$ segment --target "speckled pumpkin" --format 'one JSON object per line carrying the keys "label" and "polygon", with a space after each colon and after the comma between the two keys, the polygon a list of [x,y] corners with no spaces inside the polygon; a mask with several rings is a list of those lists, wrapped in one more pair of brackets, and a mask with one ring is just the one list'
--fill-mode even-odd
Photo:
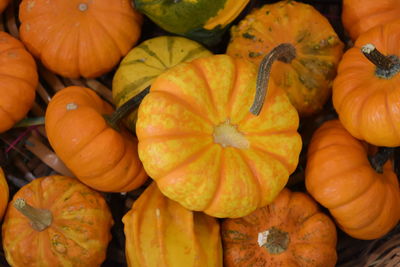
{"label": "speckled pumpkin", "polygon": [[217,220],[203,213],[189,211],[177,203],[164,196],[153,182],[141,195],[134,203],[132,208],[123,218],[125,237],[126,235],[126,255],[128,266],[138,267],[222,267],[222,247],[220,235],[220,228]]}
{"label": "speckled pumpkin", "polygon": [[55,175],[36,179],[19,190],[14,196],[8,207],[2,228],[3,246],[7,262],[12,266],[41,266],[45,267],[66,266],[82,267],[87,266],[100,266],[105,259],[108,244],[111,239],[110,229],[113,223],[112,217],[104,198],[97,192],[84,185],[74,178]]}
{"label": "speckled pumpkin", "polygon": [[35,99],[35,90],[38,83],[38,77],[36,64],[33,58],[25,48],[21,42],[7,33],[0,30],[0,133],[7,131],[15,124],[26,116],[33,104]]}
{"label": "speckled pumpkin", "polygon": [[[175,36],[161,36],[149,39],[143,42],[131,50],[123,59],[113,78],[112,87],[113,102],[118,108],[130,99],[140,93],[152,83],[156,77],[166,70],[182,62],[190,61],[196,58],[205,57],[213,54],[198,43],[187,38]],[[137,115],[137,110],[132,110],[124,121],[130,130],[135,131],[135,126]]]}
{"label": "speckled pumpkin", "polygon": [[0,221],[2,220],[4,213],[8,204],[9,196],[9,190],[7,182],[5,178],[3,170],[0,167]]}
{"label": "speckled pumpkin", "polygon": [[267,267],[331,267],[335,266],[337,259],[336,246],[337,240],[335,224],[329,217],[320,211],[316,202],[306,194],[299,192],[292,192],[288,189],[284,189],[272,203],[255,211],[249,215],[242,218],[224,220],[221,226],[224,254],[224,267],[231,267],[258,266]]}
{"label": "speckled pumpkin", "polygon": [[331,85],[336,73],[336,69],[343,52],[343,44],[326,18],[310,5],[290,0],[265,5],[252,11],[236,26],[231,28],[231,39],[227,49],[227,54],[236,57],[249,60],[258,65],[264,56],[280,44],[285,43],[291,44],[295,51],[295,57],[288,62],[283,60],[275,62],[272,67],[271,76],[274,81],[287,92],[290,100],[301,116],[310,115],[320,111],[331,94]]}
{"label": "speckled pumpkin", "polygon": [[285,185],[289,176],[296,168],[302,144],[300,136],[297,131],[299,120],[297,112],[288,99],[284,91],[275,86],[273,82],[269,83],[268,95],[260,114],[256,116],[249,111],[254,99],[256,90],[257,67],[252,63],[225,55],[214,55],[209,57],[196,59],[188,63],[181,63],[158,76],[151,86],[150,92],[144,99],[139,107],[136,131],[139,141],[139,156],[147,173],[155,180],[162,193],[190,210],[201,211],[215,217],[242,217],[271,202]]}

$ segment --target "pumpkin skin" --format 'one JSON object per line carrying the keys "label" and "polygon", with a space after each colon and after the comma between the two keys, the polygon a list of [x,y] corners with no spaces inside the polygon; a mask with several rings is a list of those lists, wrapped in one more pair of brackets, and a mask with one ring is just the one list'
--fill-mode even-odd
{"label": "pumpkin skin", "polygon": [[31,53],[43,63],[50,70],[65,77],[76,78],[82,76],[88,78],[97,77],[111,70],[138,40],[141,32],[142,16],[134,10],[129,0],[116,0],[112,1],[104,0],[89,1],[77,0],[37,1],[23,0],[20,5],[19,14],[20,24],[20,37]]}
{"label": "pumpkin skin", "polygon": [[0,13],[4,11],[8,5],[10,1],[11,0],[0,0]]}
{"label": "pumpkin skin", "polygon": [[132,208],[123,218],[125,236],[126,236],[126,254],[128,266],[147,267],[191,267],[199,266],[222,267],[222,248],[219,224],[216,219],[199,212],[192,212],[186,209],[177,203],[165,197],[159,190],[154,181],[141,195],[134,203]]}
{"label": "pumpkin skin", "polygon": [[300,116],[306,116],[314,114],[320,111],[327,100],[331,95],[331,85],[336,73],[336,69],[343,52],[343,44],[326,18],[310,5],[293,1],[281,1],[276,3],[265,5],[258,9],[253,9],[238,25],[231,28],[231,39],[226,51],[228,55],[242,59],[246,59],[258,65],[264,56],[281,43],[288,43],[293,45],[296,51],[296,56],[289,64],[279,60],[272,65],[271,77],[279,87],[283,88],[287,93],[291,102],[296,108]]}
{"label": "pumpkin skin", "polygon": [[0,133],[7,131],[16,123],[25,117],[32,106],[35,98],[35,92],[38,82],[38,76],[35,62],[33,58],[26,50],[21,42],[5,32],[0,31],[0,86],[1,90],[0,105]]}
{"label": "pumpkin skin", "polygon": [[[230,267],[237,266],[299,266],[310,267],[315,266],[334,267],[337,260],[336,246],[337,238],[335,225],[329,217],[320,211],[316,202],[305,193],[292,192],[285,187],[272,203],[267,206],[258,209],[249,215],[242,218],[232,219],[226,219],[222,222],[221,231],[224,253],[224,266]],[[268,235],[269,240],[259,239],[264,235]]]}
{"label": "pumpkin skin", "polygon": [[56,153],[65,164],[76,176],[82,182],[96,190],[110,192],[126,192],[135,189],[144,183],[147,178],[137,153],[137,140],[123,128],[118,132],[109,126],[102,115],[109,114],[113,111],[112,107],[104,101],[93,91],[87,88],[71,86],[56,93],[48,105],[45,116],[45,127],[49,142]]}
{"label": "pumpkin skin", "polygon": [[377,173],[371,166],[368,159],[368,146],[350,135],[337,119],[324,123],[314,134],[309,145],[305,176],[306,190],[321,204],[328,209],[342,230],[353,237],[366,240],[380,238],[388,232],[398,223],[400,216],[400,199],[399,184],[391,162],[387,161],[383,168],[383,174]]}
{"label": "pumpkin skin", "polygon": [[297,130],[299,121],[298,114],[288,99],[284,91],[270,83],[268,96],[258,117],[249,112],[255,93],[257,69],[252,63],[223,55],[215,55],[209,57],[196,59],[188,63],[181,63],[158,76],[153,83],[149,93],[143,100],[139,108],[136,130],[139,141],[139,156],[148,175],[155,180],[162,193],[190,210],[201,211],[215,217],[241,217],[272,201],[287,182],[289,176],[296,168],[302,142]]}
{"label": "pumpkin skin", "polygon": [[[112,91],[114,104],[119,107],[133,97],[141,92],[150,85],[156,77],[169,68],[176,65],[181,62],[190,61],[196,58],[209,56],[213,54],[197,42],[183,37],[173,36],[161,36],[146,40],[131,50],[124,58],[121,62],[113,78]],[[135,125],[137,117],[137,110],[134,110],[126,117],[124,122],[130,130],[135,131]]]}
{"label": "pumpkin skin", "polygon": [[7,206],[9,198],[9,190],[7,182],[5,178],[3,170],[0,167],[0,222],[2,219]]}
{"label": "pumpkin skin", "polygon": [[398,58],[400,55],[400,51],[397,40],[400,40],[400,21],[394,22],[376,27],[365,33],[360,35],[354,46],[345,53],[338,69],[338,74],[334,81],[333,88],[333,104],[344,127],[355,137],[377,146],[395,147],[400,145],[400,109],[398,108],[400,104],[400,75],[395,71],[393,76],[389,76],[382,78],[377,74],[377,67],[365,57],[360,50],[363,45],[370,43],[374,45],[383,55],[392,55]]}
{"label": "pumpkin skin", "polygon": [[396,0],[368,1],[348,0],[343,0],[342,9],[342,14],[341,16],[343,25],[346,31],[353,41],[357,39],[360,34],[378,25],[382,25],[399,18],[400,8],[400,2]]}
{"label": "pumpkin skin", "polygon": [[[3,246],[7,262],[12,266],[100,266],[105,259],[108,244],[111,239],[110,229],[113,224],[113,220],[107,204],[100,194],[92,190],[75,179],[62,176],[55,175],[36,179],[23,187],[16,193],[7,210],[2,228]],[[50,226],[39,232],[32,227],[29,219],[22,214],[12,205],[17,198],[24,198],[27,203],[35,208],[49,210],[52,215],[52,221]]]}
{"label": "pumpkin skin", "polygon": [[216,45],[220,40],[222,35],[228,27],[227,27],[241,12],[248,4],[249,0],[192,0],[177,1],[163,0],[158,1],[146,0],[134,0],[135,6],[139,12],[144,14],[160,27],[169,32],[176,34],[181,35],[208,45]]}

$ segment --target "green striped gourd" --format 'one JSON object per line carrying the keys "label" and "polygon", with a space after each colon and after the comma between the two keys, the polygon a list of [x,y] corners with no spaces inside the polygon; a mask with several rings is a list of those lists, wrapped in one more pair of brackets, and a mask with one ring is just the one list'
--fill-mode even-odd
{"label": "green striped gourd", "polygon": [[169,32],[184,36],[207,45],[213,45],[219,42],[222,35],[229,25],[241,12],[250,0],[160,0],[156,1],[152,0],[134,0],[135,8],[140,12],[144,14],[159,26]]}
{"label": "green striped gourd", "polygon": [[[138,94],[151,85],[154,79],[166,70],[182,62],[190,61],[196,58],[208,56],[213,54],[198,43],[183,37],[171,36],[161,36],[155,38],[149,39],[132,49],[125,57],[122,61],[113,78],[112,91],[114,104],[119,107],[130,99]],[[130,130],[135,131],[135,124],[137,116],[137,110],[133,110],[124,120],[125,124]]]}

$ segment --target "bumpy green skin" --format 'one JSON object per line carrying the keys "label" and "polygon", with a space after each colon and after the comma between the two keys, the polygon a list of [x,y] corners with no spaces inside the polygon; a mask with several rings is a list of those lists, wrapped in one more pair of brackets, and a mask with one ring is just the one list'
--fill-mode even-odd
{"label": "bumpy green skin", "polygon": [[204,24],[211,18],[217,15],[219,10],[223,9],[227,0],[134,0],[135,8],[140,12],[144,14],[160,27],[169,32],[190,38],[206,45],[213,45],[220,41],[222,35],[228,27],[216,27],[211,30],[203,29]]}

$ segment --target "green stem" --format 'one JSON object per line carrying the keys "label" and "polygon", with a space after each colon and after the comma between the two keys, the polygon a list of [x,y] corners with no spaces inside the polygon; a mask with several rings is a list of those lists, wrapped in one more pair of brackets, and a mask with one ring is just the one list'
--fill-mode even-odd
{"label": "green stem", "polygon": [[45,118],[42,116],[43,117],[25,118],[23,119],[14,125],[13,128],[27,127],[31,126],[42,125],[45,123]]}
{"label": "green stem", "polygon": [[267,92],[271,69],[273,64],[277,59],[286,63],[290,63],[296,56],[296,51],[295,47],[291,44],[287,43],[284,43],[279,45],[273,49],[265,56],[261,62],[259,67],[258,72],[256,87],[256,93],[254,101],[249,111],[255,115],[259,115],[263,106]]}
{"label": "green stem", "polygon": [[44,210],[35,208],[26,203],[25,199],[19,198],[14,201],[14,202],[13,206],[26,217],[30,220],[32,227],[33,228],[37,231],[42,231],[49,227],[51,225],[52,221],[52,215],[50,211],[48,210]]}
{"label": "green stem", "polygon": [[377,150],[379,151],[373,155],[369,156],[368,157],[370,163],[374,170],[379,173],[383,173],[383,166],[387,161],[393,157],[394,152],[395,148],[387,147],[381,147]]}
{"label": "green stem", "polygon": [[103,115],[103,116],[109,125],[114,129],[118,131],[120,130],[119,128],[119,124],[120,120],[126,116],[130,112],[138,107],[145,96],[149,93],[150,89],[150,85],[138,94],[130,99],[122,105],[115,110],[112,114]]}

